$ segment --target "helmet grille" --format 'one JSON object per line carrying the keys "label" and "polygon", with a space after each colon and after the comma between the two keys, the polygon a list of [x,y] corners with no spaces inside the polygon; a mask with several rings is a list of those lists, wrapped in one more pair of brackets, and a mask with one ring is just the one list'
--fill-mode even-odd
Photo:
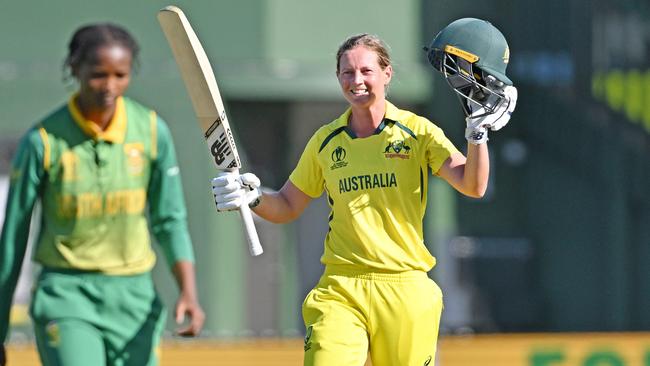
{"label": "helmet grille", "polygon": [[439,63],[440,71],[449,85],[459,98],[465,114],[468,117],[475,109],[483,108],[484,112],[481,116],[495,112],[496,108],[504,99],[503,89],[505,85],[493,76],[488,74],[475,65],[462,58],[443,51],[439,51],[433,60]]}

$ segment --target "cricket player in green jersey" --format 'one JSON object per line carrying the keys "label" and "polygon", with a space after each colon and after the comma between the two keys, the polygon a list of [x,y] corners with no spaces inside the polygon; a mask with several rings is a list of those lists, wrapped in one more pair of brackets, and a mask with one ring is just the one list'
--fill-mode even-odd
{"label": "cricket player in green jersey", "polygon": [[[42,205],[42,215],[33,258],[43,267],[36,282],[30,309],[40,358],[45,366],[157,365],[159,360],[159,342],[166,321],[165,308],[155,290],[151,275],[156,259],[151,243],[149,227],[157,240],[178,283],[180,295],[175,308],[175,320],[182,324],[186,315],[192,319],[177,332],[182,335],[195,336],[201,331],[205,316],[199,303],[195,284],[194,257],[186,220],[186,211],[173,142],[166,123],[152,110],[124,96],[139,49],[133,37],[123,28],[112,24],[91,24],[78,29],[71,39],[65,67],[78,83],[78,91],[63,105],[32,127],[21,140],[13,162],[5,217],[0,242],[0,340],[6,341],[12,297],[26,249],[32,209],[38,200]],[[3,345],[0,363],[5,364]]]}
{"label": "cricket player in green jersey", "polygon": [[[483,197],[487,187],[489,170],[487,129],[508,121],[516,103],[516,90],[494,92],[501,98],[491,111],[473,104],[467,120],[467,156],[463,155],[445,136],[442,130],[425,118],[397,107],[386,99],[386,90],[394,73],[386,46],[375,35],[361,34],[350,37],[340,46],[336,58],[336,74],[343,94],[350,106],[340,117],[318,129],[309,141],[296,167],[283,187],[277,192],[260,191],[260,180],[253,174],[222,173],[212,180],[217,210],[228,211],[247,203],[261,217],[276,223],[288,222],[298,217],[312,199],[326,193],[331,210],[322,261],[326,268],[319,282],[306,297],[302,311],[306,328],[304,366],[363,366],[369,353],[374,366],[425,366],[434,364],[443,299],[441,290],[426,274],[436,263],[423,241],[423,218],[426,206],[429,170],[463,194],[472,197]],[[495,36],[495,44],[503,48],[506,42]],[[470,28],[469,38],[477,34]]]}

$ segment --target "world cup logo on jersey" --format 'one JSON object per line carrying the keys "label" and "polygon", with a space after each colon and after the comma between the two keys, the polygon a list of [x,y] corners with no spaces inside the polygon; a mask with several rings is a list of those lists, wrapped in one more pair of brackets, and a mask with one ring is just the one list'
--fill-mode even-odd
{"label": "world cup logo on jersey", "polygon": [[332,160],[335,162],[339,162],[345,159],[346,155],[346,151],[341,146],[337,146],[333,152],[332,153]]}
{"label": "world cup logo on jersey", "polygon": [[343,167],[347,166],[348,164],[345,160],[347,155],[346,151],[343,147],[339,146],[338,146],[332,151],[331,155],[331,159],[334,164],[329,168],[332,170]]}

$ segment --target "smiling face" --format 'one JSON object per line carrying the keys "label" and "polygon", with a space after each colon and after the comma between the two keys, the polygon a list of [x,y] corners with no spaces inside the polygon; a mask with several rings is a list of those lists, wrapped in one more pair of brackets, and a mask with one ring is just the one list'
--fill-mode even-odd
{"label": "smiling face", "polygon": [[339,68],[337,71],[337,76],[344,96],[353,107],[368,107],[377,102],[383,102],[385,99],[385,90],[392,77],[392,68],[389,64],[384,68],[380,65],[378,53],[362,45],[358,45],[342,53],[339,59]]}
{"label": "smiling face", "polygon": [[86,110],[101,111],[109,110],[114,108],[116,103],[117,98],[123,95],[129,85],[133,58],[131,50],[122,45],[116,43],[112,43],[96,48],[93,55],[72,70],[74,76],[79,82],[79,102]]}

